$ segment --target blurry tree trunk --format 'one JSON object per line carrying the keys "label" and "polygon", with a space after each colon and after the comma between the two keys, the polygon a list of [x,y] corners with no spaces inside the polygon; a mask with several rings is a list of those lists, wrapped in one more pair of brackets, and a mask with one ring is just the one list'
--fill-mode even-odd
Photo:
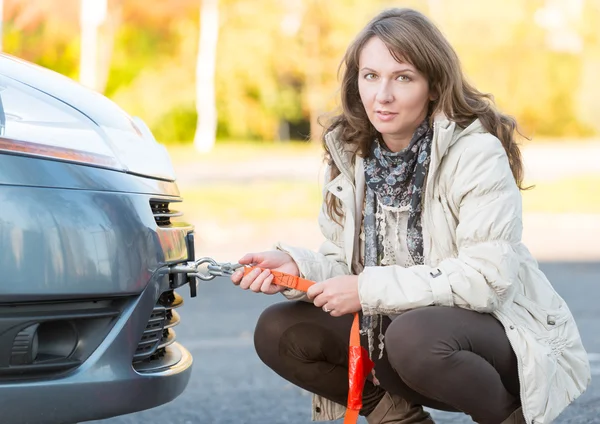
{"label": "blurry tree trunk", "polygon": [[81,0],[80,20],[81,30],[80,63],[80,72],[79,79],[82,84],[94,90],[98,90],[98,76],[97,72],[98,62],[98,28],[106,19],[107,4],[106,0]]}
{"label": "blurry tree trunk", "polygon": [[194,142],[195,149],[201,152],[208,152],[214,147],[216,135],[217,117],[215,94],[215,84],[214,80],[216,61],[219,22],[218,9],[218,0],[202,0],[202,5],[200,9],[200,19],[199,46],[196,67],[196,107],[198,116]]}
{"label": "blurry tree trunk", "polygon": [[121,23],[122,11],[122,0],[112,0],[108,9],[108,14],[100,33],[98,56],[96,84],[96,88],[100,93],[104,93],[106,88],[110,71],[112,56],[114,48],[115,35]]}

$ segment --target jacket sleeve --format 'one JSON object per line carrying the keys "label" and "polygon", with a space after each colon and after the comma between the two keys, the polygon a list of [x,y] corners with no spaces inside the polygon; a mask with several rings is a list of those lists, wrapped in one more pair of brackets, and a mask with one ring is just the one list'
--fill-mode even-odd
{"label": "jacket sleeve", "polygon": [[[326,213],[326,205],[323,201],[319,217],[319,224],[325,240],[321,245],[318,251],[314,251],[309,249],[287,245],[280,242],[276,244],[274,248],[288,253],[295,261],[299,269],[301,277],[313,281],[322,281],[340,275],[346,275],[350,273],[348,265],[346,261],[342,237],[342,226],[332,221]],[[308,300],[305,293],[293,289],[289,289],[282,292],[285,297],[291,300]],[[325,200],[326,188],[323,188],[323,198]],[[327,168],[324,175],[329,176],[329,169]],[[327,180],[323,186],[327,187]],[[343,221],[345,217],[340,218]]]}
{"label": "jacket sleeve", "polygon": [[[398,266],[368,267],[359,275],[359,294],[364,314],[392,313],[430,305],[457,306],[481,312],[492,312],[511,297],[518,280],[519,262],[515,248],[521,242],[522,224],[521,195],[513,177],[505,151],[498,139],[488,134],[479,134],[467,140],[450,179],[448,191],[449,201],[454,203],[458,211],[455,241],[458,255],[443,260],[434,267],[419,265],[406,268]],[[435,240],[435,229],[431,237]]]}

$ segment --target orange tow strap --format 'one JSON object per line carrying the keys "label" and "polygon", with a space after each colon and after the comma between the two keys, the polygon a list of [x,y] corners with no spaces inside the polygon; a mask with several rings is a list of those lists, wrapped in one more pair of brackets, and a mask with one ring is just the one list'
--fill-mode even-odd
{"label": "orange tow strap", "polygon": [[[359,320],[359,314],[354,312],[354,318],[350,332],[349,345],[348,371],[349,387],[346,414],[345,412],[344,424],[355,424],[359,416],[359,412],[362,407],[362,394],[366,378],[373,368],[374,364],[370,359],[367,351],[360,345]],[[305,292],[309,290],[309,287],[316,283],[293,275],[271,270],[274,277],[273,283],[277,285],[283,286]],[[246,275],[258,267],[244,267],[244,275]]]}

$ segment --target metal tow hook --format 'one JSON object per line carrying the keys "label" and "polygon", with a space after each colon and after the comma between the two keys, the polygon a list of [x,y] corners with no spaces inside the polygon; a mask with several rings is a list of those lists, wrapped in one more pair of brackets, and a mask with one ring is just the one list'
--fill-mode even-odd
{"label": "metal tow hook", "polygon": [[[206,281],[210,281],[219,276],[231,275],[239,268],[243,267],[245,265],[234,263],[220,263],[209,257],[204,257],[192,262],[188,262],[185,264],[180,264],[172,265],[169,269],[169,273],[183,274],[187,274],[187,281],[190,287],[190,296],[194,298],[197,294],[197,286],[198,280]],[[200,268],[207,264],[207,273],[200,272],[200,269]]]}

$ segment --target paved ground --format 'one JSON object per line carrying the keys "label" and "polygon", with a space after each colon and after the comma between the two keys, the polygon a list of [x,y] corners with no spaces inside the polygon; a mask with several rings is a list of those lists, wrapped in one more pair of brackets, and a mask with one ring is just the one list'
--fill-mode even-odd
{"label": "paved ground", "polygon": [[[189,299],[185,293],[186,303],[180,310],[183,322],[177,329],[178,339],[190,349],[195,359],[193,374],[187,390],[178,398],[169,404],[148,411],[96,422],[106,424],[292,424],[309,424],[310,397],[281,379],[262,364],[257,357],[252,346],[252,332],[258,316],[265,306],[282,298],[278,296],[273,297],[246,292],[235,287],[226,280],[220,279],[200,286],[198,298]],[[592,364],[596,376],[600,375],[600,311],[597,299],[600,299],[600,263],[543,263],[543,268],[559,292],[568,302],[578,321],[586,347],[591,354]],[[589,390],[558,419],[555,423],[600,423],[600,381],[594,380]],[[443,424],[472,422],[461,414],[434,413],[437,423]]]}

